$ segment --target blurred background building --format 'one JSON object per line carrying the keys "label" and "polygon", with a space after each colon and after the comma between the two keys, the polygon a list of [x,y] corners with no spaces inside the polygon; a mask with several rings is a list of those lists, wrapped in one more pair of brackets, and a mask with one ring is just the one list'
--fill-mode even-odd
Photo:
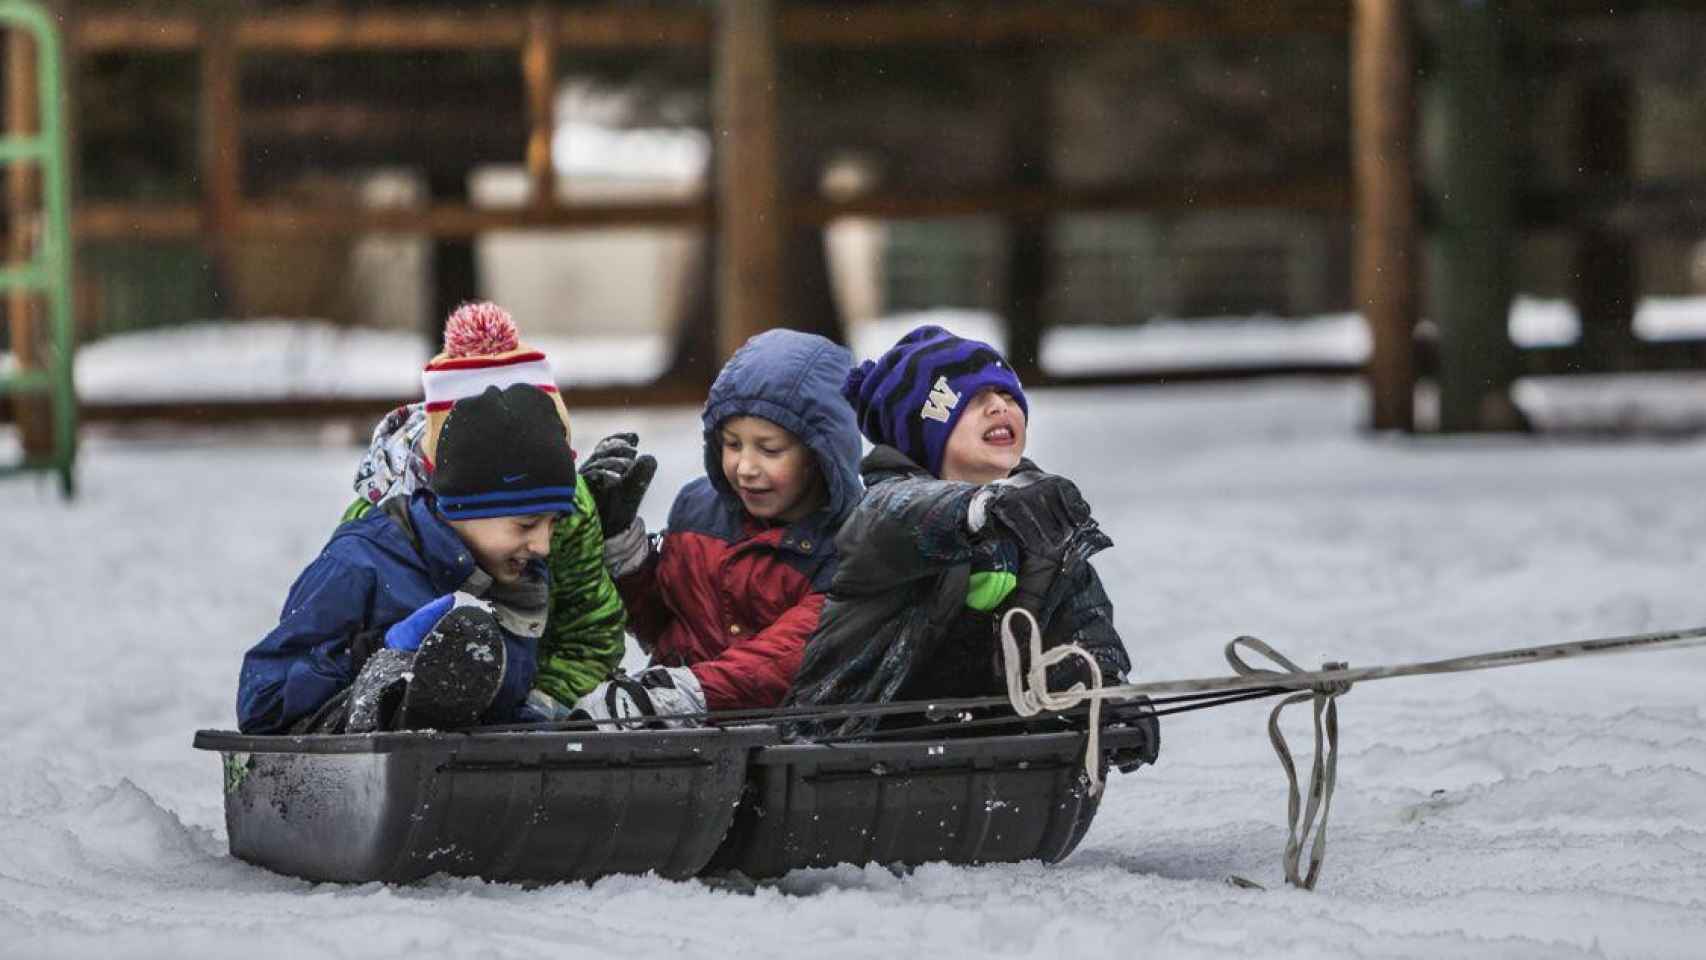
{"label": "blurred background building", "polygon": [[[1527,423],[1510,390],[1523,376],[1700,368],[1706,351],[1706,14],[1695,4],[1445,0],[1236,3],[1137,0],[868,2],[551,2],[58,0],[75,190],[76,326],[86,416],[237,417],[371,409],[412,393],[412,374],[454,303],[479,296],[509,305],[529,337],[549,341],[579,402],[694,401],[734,344],[773,324],[814,330],[868,349],[896,330],[882,319],[931,311],[1001,340],[1025,375],[1038,383],[1131,382],[1281,374],[1369,374],[1374,426],[1413,430],[1417,382],[1425,384],[1422,426],[1452,430],[1518,429]],[[135,373],[203,350],[237,374],[223,386]],[[8,129],[25,126],[19,62],[32,54],[10,43]],[[0,343],[16,366],[32,327],[14,301]],[[246,349],[296,370],[262,375],[238,356]],[[149,348],[99,349],[142,330],[158,333]],[[14,189],[10,229],[28,231],[29,209]],[[282,397],[243,388],[283,376]]]}

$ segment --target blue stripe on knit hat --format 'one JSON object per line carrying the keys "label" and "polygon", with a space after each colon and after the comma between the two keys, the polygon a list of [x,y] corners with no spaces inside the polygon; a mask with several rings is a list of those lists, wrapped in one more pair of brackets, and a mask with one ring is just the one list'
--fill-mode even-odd
{"label": "blue stripe on knit hat", "polygon": [[936,325],[923,325],[909,332],[879,358],[866,361],[851,371],[841,391],[855,410],[861,432],[874,444],[891,445],[938,477],[949,436],[972,397],[985,388],[1008,391],[1028,417],[1028,405],[1019,380],[1001,354],[987,343],[961,338]]}

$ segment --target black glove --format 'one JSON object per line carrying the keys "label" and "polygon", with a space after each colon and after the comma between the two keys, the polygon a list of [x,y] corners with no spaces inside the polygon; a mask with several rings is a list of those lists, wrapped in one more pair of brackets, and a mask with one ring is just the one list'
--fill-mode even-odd
{"label": "black glove", "polygon": [[989,485],[978,495],[987,498],[982,506],[988,522],[1013,538],[1021,551],[1029,555],[1058,557],[1075,531],[1080,527],[1091,522],[1091,509],[1075,485],[1068,479],[1054,475],[1045,475],[1027,483],[1000,481]]}
{"label": "black glove", "polygon": [[656,472],[658,461],[651,455],[640,455],[637,450],[638,436],[634,433],[617,433],[602,439],[583,462],[579,471],[587,484],[596,506],[604,536],[608,539],[623,533],[632,525],[644,496]]}

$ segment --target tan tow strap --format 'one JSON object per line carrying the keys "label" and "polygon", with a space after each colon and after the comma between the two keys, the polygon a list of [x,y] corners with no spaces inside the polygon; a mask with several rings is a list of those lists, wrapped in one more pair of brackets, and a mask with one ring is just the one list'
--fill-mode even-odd
{"label": "tan tow strap", "polygon": [[[1288,779],[1288,841],[1283,858],[1287,882],[1307,890],[1314,889],[1325,851],[1327,824],[1336,778],[1337,746],[1337,697],[1351,689],[1347,681],[1325,681],[1281,701],[1270,713],[1268,729],[1271,742]],[[1294,761],[1279,723],[1281,712],[1289,705],[1312,701],[1315,744],[1307,804],[1299,821],[1300,794]],[[1252,667],[1239,656],[1239,647],[1247,648],[1284,667],[1287,674],[1301,674],[1307,672],[1262,641],[1246,635],[1229,642],[1224,650],[1227,661],[1240,676],[1271,682],[1285,677],[1277,671]],[[1313,826],[1314,832],[1307,875],[1299,876],[1299,861],[1303,843],[1308,841]],[[1322,671],[1344,671],[1345,663],[1325,663]]]}
{"label": "tan tow strap", "polygon": [[[1020,716],[1031,716],[1044,710],[1063,711],[1091,700],[1084,769],[1093,795],[1101,791],[1099,729],[1101,699],[1128,700],[1156,694],[1250,691],[1253,687],[1283,687],[1299,690],[1276,706],[1269,716],[1269,736],[1289,780],[1288,824],[1289,834],[1285,857],[1286,880],[1295,886],[1313,890],[1324,855],[1327,818],[1335,785],[1338,735],[1336,699],[1358,681],[1451,673],[1530,664],[1577,657],[1706,645],[1706,627],[1508,649],[1436,661],[1352,669],[1341,663],[1327,663],[1320,671],[1306,671],[1262,641],[1246,635],[1231,641],[1224,652],[1236,675],[1103,686],[1094,657],[1073,643],[1043,650],[1037,621],[1029,611],[1014,607],[1001,620],[1001,639],[1009,701]],[[1315,752],[1307,804],[1302,803],[1293,759],[1278,722],[1283,708],[1306,700],[1313,703]],[[1061,692],[1047,689],[1047,667],[1076,655],[1091,663],[1092,685],[1077,683]],[[1017,639],[1011,627],[1015,617],[1022,614],[1029,624],[1029,669],[1021,672]],[[1240,648],[1256,652],[1282,667],[1282,671],[1252,667],[1239,654]],[[1306,842],[1311,849],[1308,873],[1300,875],[1301,850]],[[1230,878],[1240,886],[1257,886],[1237,878]]]}

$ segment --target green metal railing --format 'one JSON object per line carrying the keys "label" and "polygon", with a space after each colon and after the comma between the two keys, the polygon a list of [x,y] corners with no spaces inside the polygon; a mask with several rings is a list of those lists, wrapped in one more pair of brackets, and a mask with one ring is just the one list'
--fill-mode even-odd
{"label": "green metal railing", "polygon": [[36,86],[39,114],[39,133],[0,137],[0,165],[24,163],[37,165],[42,196],[42,227],[33,257],[24,262],[7,262],[0,270],[0,298],[19,290],[41,296],[46,303],[45,319],[51,329],[45,365],[0,373],[0,394],[46,394],[51,404],[51,453],[27,452],[19,463],[0,464],[0,474],[31,470],[53,470],[59,473],[62,493],[68,498],[73,494],[77,433],[77,404],[73,380],[74,331],[73,327],[68,173],[62,105],[62,62],[60,38],[53,17],[37,3],[29,0],[0,0],[0,30],[24,30],[34,37],[36,53]]}

